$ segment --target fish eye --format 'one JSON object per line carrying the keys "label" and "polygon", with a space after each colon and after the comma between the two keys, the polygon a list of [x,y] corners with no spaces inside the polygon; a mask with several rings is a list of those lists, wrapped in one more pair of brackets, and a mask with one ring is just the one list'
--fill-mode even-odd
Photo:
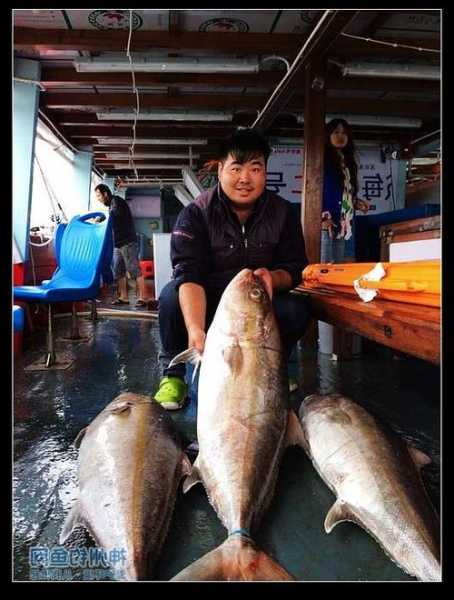
{"label": "fish eye", "polygon": [[250,298],[254,300],[258,300],[261,297],[262,293],[260,289],[259,288],[255,288],[251,290],[250,294]]}

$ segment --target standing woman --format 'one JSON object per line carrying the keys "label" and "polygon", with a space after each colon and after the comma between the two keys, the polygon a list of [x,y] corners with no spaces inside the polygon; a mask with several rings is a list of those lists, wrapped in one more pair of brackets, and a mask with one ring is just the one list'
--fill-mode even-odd
{"label": "standing woman", "polygon": [[[369,208],[368,202],[357,197],[358,186],[357,177],[358,168],[355,158],[355,149],[350,126],[344,119],[333,119],[326,125],[325,134],[324,173],[323,205],[321,219],[321,246],[320,263],[330,263],[355,262],[354,220],[355,209],[367,212]],[[332,325],[319,321],[318,325],[319,337],[319,351],[323,354],[333,354],[334,342],[333,338],[334,330]],[[352,345],[354,352],[360,352],[360,338],[354,335]]]}
{"label": "standing woman", "polygon": [[344,119],[333,119],[326,126],[325,150],[324,159],[324,181],[323,204],[321,219],[321,262],[351,262],[355,261],[354,236],[354,219],[355,209],[367,212],[369,207],[367,202],[357,197],[358,186],[357,179],[358,168],[355,158],[355,149],[350,126]]}

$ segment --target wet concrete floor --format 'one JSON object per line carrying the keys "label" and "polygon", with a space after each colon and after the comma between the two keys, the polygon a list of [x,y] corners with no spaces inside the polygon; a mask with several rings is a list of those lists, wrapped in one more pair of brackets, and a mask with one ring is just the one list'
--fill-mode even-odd
{"label": "wet concrete floor", "polygon": [[[37,570],[30,565],[30,548],[52,548],[58,545],[58,536],[66,515],[77,497],[77,451],[72,444],[76,436],[116,395],[128,391],[150,395],[156,389],[159,378],[157,363],[159,336],[157,320],[150,320],[101,317],[97,322],[82,320],[81,332],[91,336],[88,342],[74,343],[57,342],[57,355],[75,359],[67,370],[25,371],[24,367],[42,357],[45,345],[45,332],[37,332],[28,341],[24,355],[14,364],[14,578],[18,580],[45,579],[79,580],[108,579],[110,571],[75,568],[70,571],[46,569]],[[303,450],[289,447],[284,456],[274,499],[255,537],[258,545],[300,581],[412,581],[384,553],[375,541],[359,527],[349,522],[342,523],[328,535],[323,530],[324,519],[335,497],[318,475]],[[291,403],[296,410],[306,394],[339,392],[348,396],[390,425],[406,439],[432,458],[433,463],[423,469],[424,480],[435,508],[439,511],[440,485],[440,399],[439,368],[414,358],[393,359],[392,352],[379,346],[369,345],[368,351],[355,360],[333,362],[330,356],[298,350],[289,362],[289,373],[299,381],[299,389],[291,395]],[[168,536],[155,569],[153,580],[168,580],[189,564],[224,541],[227,533],[207,500],[203,486],[197,485],[184,496],[180,490]],[[190,401],[184,409],[170,414],[187,444],[196,438],[196,394],[193,388]],[[94,543],[79,530],[72,543],[87,546]],[[58,319],[57,334],[69,331],[69,319]]]}

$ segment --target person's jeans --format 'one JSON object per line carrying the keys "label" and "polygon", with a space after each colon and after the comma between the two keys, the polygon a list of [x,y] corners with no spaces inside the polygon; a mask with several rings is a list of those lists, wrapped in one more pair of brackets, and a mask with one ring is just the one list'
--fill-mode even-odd
{"label": "person's jeans", "polygon": [[355,262],[355,222],[353,219],[352,226],[352,235],[349,240],[339,239],[331,239],[327,230],[321,230],[321,246],[320,263],[332,263]]}
{"label": "person's jeans", "polygon": [[[187,348],[188,340],[187,332],[179,302],[176,283],[173,279],[161,291],[158,308],[161,345],[161,350],[159,354],[159,360],[162,374],[166,376],[176,376],[184,378],[186,368],[184,364],[178,364],[169,369],[168,365],[172,358]],[[287,292],[273,294],[273,306],[280,332],[286,358],[288,359],[295,344],[304,336],[309,320],[309,309],[306,297],[298,294],[292,294]],[[213,319],[220,297],[213,297],[207,296],[207,330]]]}

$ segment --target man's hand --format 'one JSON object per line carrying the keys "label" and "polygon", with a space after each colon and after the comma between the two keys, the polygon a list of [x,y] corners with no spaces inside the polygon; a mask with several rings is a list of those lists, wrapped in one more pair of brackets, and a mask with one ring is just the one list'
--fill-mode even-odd
{"label": "man's hand", "polygon": [[193,328],[188,331],[188,349],[193,347],[197,349],[201,353],[203,353],[206,339],[206,334],[204,330],[199,328]]}
{"label": "man's hand", "polygon": [[264,268],[260,268],[255,270],[253,274],[261,279],[271,300],[273,296],[273,279],[271,273],[268,269]]}

